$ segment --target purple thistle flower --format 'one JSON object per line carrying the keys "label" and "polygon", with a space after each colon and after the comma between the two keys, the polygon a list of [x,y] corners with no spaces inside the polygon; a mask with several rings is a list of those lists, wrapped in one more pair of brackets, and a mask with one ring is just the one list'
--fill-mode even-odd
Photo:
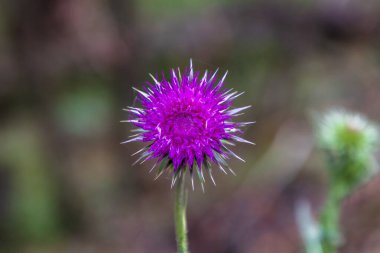
{"label": "purple thistle flower", "polygon": [[149,160],[154,158],[157,160],[151,171],[158,166],[157,173],[157,178],[165,171],[172,171],[172,187],[179,175],[189,169],[194,189],[193,174],[198,174],[202,187],[205,181],[204,172],[208,172],[213,182],[211,163],[216,164],[223,172],[227,174],[226,168],[234,174],[225,161],[232,156],[244,161],[226,146],[230,145],[235,146],[234,141],[254,144],[240,137],[242,133],[242,127],[255,122],[233,122],[233,117],[240,115],[242,111],[250,107],[232,108],[233,100],[244,93],[235,91],[222,89],[227,72],[218,82],[216,76],[218,69],[211,75],[206,71],[201,78],[199,71],[194,73],[190,60],[190,70],[185,70],[182,76],[180,71],[171,70],[170,80],[166,80],[164,76],[160,82],[152,74],[153,84],[148,82],[144,90],[133,89],[138,92],[137,100],[141,104],[141,108],[129,107],[125,110],[131,113],[131,119],[123,121],[133,123],[137,128],[131,131],[136,133],[122,144],[134,141],[149,142],[147,146],[135,153],[142,153],[137,162]]}

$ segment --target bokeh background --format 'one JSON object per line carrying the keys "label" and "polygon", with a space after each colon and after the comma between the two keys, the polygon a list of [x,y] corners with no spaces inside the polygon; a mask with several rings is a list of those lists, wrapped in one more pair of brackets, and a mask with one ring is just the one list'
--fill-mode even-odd
{"label": "bokeh background", "polygon": [[[140,87],[148,78],[148,73],[167,73],[171,67],[187,67],[191,57],[196,70],[229,70],[226,86],[246,93],[236,101],[236,106],[254,105],[240,120],[258,122],[246,130],[245,138],[256,142],[256,146],[240,145],[234,150],[248,161],[230,160],[237,177],[216,173],[217,188],[208,183],[204,194],[199,187],[189,194],[188,222],[191,251],[195,253],[244,253],[303,252],[295,221],[295,209],[300,200],[309,200],[316,216],[323,202],[326,183],[323,159],[313,140],[313,116],[330,108],[343,108],[364,113],[375,122],[380,122],[380,2],[376,0],[258,0],[254,1],[200,0],[33,0],[2,0],[0,4],[0,252],[51,253],[146,252],[175,253],[172,206],[173,196],[168,176],[155,181],[149,172],[150,164],[131,166],[135,159],[131,156],[142,144],[119,145],[128,136],[131,126],[119,122],[129,116],[121,109],[134,103],[132,86]],[[380,180],[376,177],[346,200],[343,210],[342,225],[346,240],[340,252],[380,252],[380,200],[377,193],[380,189]]]}

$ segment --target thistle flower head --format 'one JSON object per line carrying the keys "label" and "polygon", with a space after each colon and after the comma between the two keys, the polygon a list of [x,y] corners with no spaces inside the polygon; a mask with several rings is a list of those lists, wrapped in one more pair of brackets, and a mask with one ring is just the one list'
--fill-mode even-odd
{"label": "thistle flower head", "polygon": [[322,119],[318,131],[318,137],[321,148],[326,151],[328,159],[328,164],[330,173],[335,181],[346,184],[347,188],[351,189],[359,183],[373,174],[374,168],[374,152],[379,140],[378,129],[362,115],[350,113],[343,111],[334,111],[328,112]]}
{"label": "thistle flower head", "polygon": [[222,171],[226,172],[225,168],[229,169],[226,162],[231,156],[241,159],[226,146],[233,145],[235,141],[239,142],[252,143],[240,137],[243,127],[251,122],[236,123],[232,119],[250,106],[231,109],[234,99],[242,94],[231,89],[227,90],[222,89],[227,72],[220,80],[216,80],[217,70],[210,76],[207,71],[201,76],[199,72],[194,72],[190,61],[190,68],[182,73],[172,68],[169,81],[163,76],[161,80],[151,75],[153,83],[147,82],[146,86],[141,90],[134,88],[138,93],[137,98],[142,107],[129,107],[125,109],[131,113],[131,119],[126,121],[133,123],[137,128],[132,131],[137,133],[125,142],[137,141],[149,143],[146,147],[140,150],[141,156],[138,161],[156,159],[155,165],[152,170],[157,167],[157,176],[166,171],[172,172],[172,186],[178,175],[188,170],[191,175],[198,174],[203,187],[204,177],[204,171],[208,172],[213,182],[211,163],[216,164]]}

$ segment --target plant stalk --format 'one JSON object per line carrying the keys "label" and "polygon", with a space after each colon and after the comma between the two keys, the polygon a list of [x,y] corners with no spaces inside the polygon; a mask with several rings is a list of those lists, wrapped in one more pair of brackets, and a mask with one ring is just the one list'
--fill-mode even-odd
{"label": "plant stalk", "polygon": [[178,177],[178,181],[176,186],[175,201],[175,226],[177,245],[177,253],[189,253],[188,247],[187,232],[186,213],[187,197],[187,193],[185,187],[185,173],[182,172]]}
{"label": "plant stalk", "polygon": [[320,219],[320,224],[322,231],[322,245],[324,253],[336,253],[339,246],[340,246],[341,242],[340,225],[339,226],[340,218],[340,208],[342,200],[342,195],[337,186],[332,186],[327,197],[324,208],[323,208]]}

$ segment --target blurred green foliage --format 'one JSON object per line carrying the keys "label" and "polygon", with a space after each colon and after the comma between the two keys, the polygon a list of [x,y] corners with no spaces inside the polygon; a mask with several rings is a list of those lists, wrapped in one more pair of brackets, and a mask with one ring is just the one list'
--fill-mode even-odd
{"label": "blurred green foliage", "polygon": [[111,121],[113,113],[112,110],[114,109],[111,91],[109,89],[106,82],[96,76],[84,74],[80,76],[67,81],[70,85],[69,89],[59,95],[54,109],[57,122],[62,129],[70,134],[74,134],[80,136],[90,136],[102,133],[106,130]]}
{"label": "blurred green foliage", "polygon": [[11,125],[7,130],[3,130],[0,137],[1,141],[0,146],[0,158],[7,167],[10,168],[11,192],[9,200],[9,218],[7,222],[10,229],[7,237],[14,243],[24,241],[35,243],[46,243],[56,239],[60,233],[60,227],[57,185],[53,173],[50,169],[51,165],[48,161],[49,153],[46,147],[46,143],[41,142],[41,135],[43,134],[33,120],[28,120],[22,119],[15,125]]}
{"label": "blurred green foliage", "polygon": [[138,7],[141,12],[141,14],[147,17],[155,19],[160,19],[164,17],[168,18],[169,17],[185,15],[190,13],[195,12],[206,9],[212,6],[218,6],[225,5],[231,1],[225,0],[195,0],[191,1],[183,0],[164,0],[159,2],[152,0],[143,0],[139,2]]}

